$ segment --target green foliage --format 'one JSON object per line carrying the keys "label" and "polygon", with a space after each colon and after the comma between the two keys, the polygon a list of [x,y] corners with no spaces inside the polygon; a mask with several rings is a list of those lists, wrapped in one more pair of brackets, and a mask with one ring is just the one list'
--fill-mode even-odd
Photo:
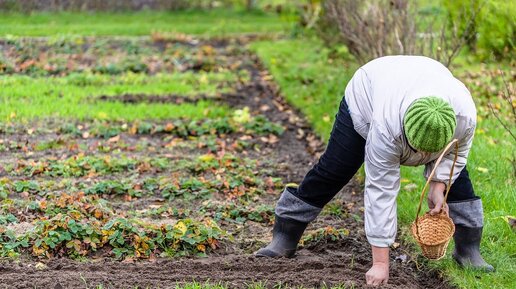
{"label": "green foliage", "polygon": [[0,215],[0,225],[5,225],[11,223],[17,223],[18,221],[17,217],[10,213],[6,215]]}
{"label": "green foliage", "polygon": [[20,237],[16,236],[14,232],[5,228],[0,225],[0,257],[14,257],[18,256],[20,251],[30,246],[28,238],[26,236]]}
{"label": "green foliage", "polygon": [[28,192],[35,192],[40,190],[38,183],[34,181],[18,181],[14,183],[14,188],[17,193]]}
{"label": "green foliage", "polygon": [[142,192],[133,188],[129,183],[125,182],[121,182],[114,180],[109,180],[107,181],[103,181],[96,184],[94,186],[87,189],[85,191],[86,194],[110,195],[117,195],[122,196],[127,195],[137,197],[142,197]]}
{"label": "green foliage", "polygon": [[516,15],[516,4],[514,1],[496,0],[474,0],[462,1],[442,0],[445,8],[447,9],[450,19],[458,25],[458,29],[462,31],[466,28],[467,23],[475,11],[480,9],[480,13],[472,28],[476,32],[477,36],[468,43],[471,49],[478,50],[479,56],[484,59],[494,57],[499,60],[506,59],[514,59],[516,47],[515,38],[516,40],[516,24],[514,20],[514,15]]}
{"label": "green foliage", "polygon": [[320,228],[316,230],[305,235],[300,242],[301,246],[307,245],[311,243],[316,243],[322,240],[335,241],[343,239],[350,235],[350,230],[343,228],[337,229],[333,227],[329,226],[325,228]]}
{"label": "green foliage", "polygon": [[484,57],[490,57],[492,55],[498,59],[515,59],[516,55],[516,23],[514,20],[516,13],[516,1],[492,0],[488,0],[479,23],[478,30],[479,36],[478,45]]}
{"label": "green foliage", "polygon": [[47,258],[67,256],[74,258],[91,255],[100,248],[108,248],[115,258],[148,258],[157,254],[163,254],[168,256],[199,255],[203,255],[210,250],[217,249],[219,241],[225,234],[216,223],[208,219],[200,222],[189,219],[178,220],[174,225],[157,225],[126,218],[117,217],[112,208],[94,196],[88,196],[80,193],[71,195],[65,194],[52,197],[47,201],[36,202],[34,206],[29,207],[42,215],[34,221],[34,229],[16,236],[13,231],[1,226],[9,223],[17,222],[16,216],[10,214],[0,220],[0,256],[14,256],[30,249],[32,255],[43,258]]}
{"label": "green foliage", "polygon": [[72,257],[85,256],[89,251],[94,252],[103,245],[101,241],[102,235],[98,221],[85,223],[77,221],[68,216],[59,214],[51,219],[37,222],[34,232],[32,241],[32,254],[36,256],[46,257],[51,258],[55,253],[59,254],[63,251],[65,255]]}
{"label": "green foliage", "polygon": [[167,199],[171,201],[177,198],[178,199],[190,200],[196,198],[200,198],[205,197],[214,192],[213,186],[209,181],[203,180],[196,178],[185,178],[178,180],[177,179],[175,183],[163,184],[160,189],[162,196]]}
{"label": "green foliage", "polygon": [[[121,156],[114,158],[107,156],[102,157],[86,156],[83,154],[79,154],[63,160],[48,159],[50,160],[29,161],[19,160],[16,166],[5,168],[11,175],[26,176],[30,177],[43,174],[48,176],[55,177],[61,176],[68,177],[79,177],[88,175],[103,174],[109,174],[129,171],[136,172],[145,171],[151,168],[155,173],[163,170],[168,166],[169,160],[165,158],[155,158],[141,159],[129,158]],[[34,182],[17,182],[16,191],[36,190]]]}
{"label": "green foliage", "polygon": [[221,205],[210,203],[203,207],[203,210],[209,211],[215,221],[216,220],[234,221],[238,223],[244,223],[248,221],[251,221],[268,224],[272,222],[274,214],[274,208],[268,205],[259,205],[257,206],[253,205],[247,206],[242,204],[236,203]]}

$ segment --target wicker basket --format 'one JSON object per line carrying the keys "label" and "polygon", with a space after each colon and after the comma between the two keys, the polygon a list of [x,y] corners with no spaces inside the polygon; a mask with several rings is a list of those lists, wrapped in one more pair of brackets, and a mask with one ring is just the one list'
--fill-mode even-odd
{"label": "wicker basket", "polygon": [[449,181],[445,195],[444,204],[446,202],[451,185],[454,167],[458,156],[458,140],[454,139],[445,149],[435,163],[434,167],[422,191],[418,208],[415,221],[412,224],[412,233],[421,248],[423,256],[429,259],[438,260],[444,257],[448,244],[454,233],[455,227],[451,219],[444,209],[441,213],[434,215],[430,215],[428,212],[422,216],[418,216],[421,210],[423,198],[437,167],[452,145],[455,145],[455,155],[452,167],[450,173]]}

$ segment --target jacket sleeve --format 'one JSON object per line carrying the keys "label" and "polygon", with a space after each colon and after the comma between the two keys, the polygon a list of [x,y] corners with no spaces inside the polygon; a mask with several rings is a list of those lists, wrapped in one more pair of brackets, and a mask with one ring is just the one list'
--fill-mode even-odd
{"label": "jacket sleeve", "polygon": [[369,243],[377,247],[387,247],[394,243],[397,227],[397,214],[396,199],[400,186],[400,146],[397,146],[395,141],[380,125],[373,125],[370,131],[366,142],[365,161],[365,171],[366,175],[364,204],[365,208],[365,229],[367,238]]}
{"label": "jacket sleeve", "polygon": [[[459,139],[459,147],[457,160],[455,165],[453,174],[452,179],[452,184],[457,178],[463,169],[466,165],[469,152],[472,145],[474,134],[475,129],[475,125],[473,122],[465,131],[462,138]],[[450,172],[453,162],[455,149],[453,147],[448,154],[444,156],[441,162],[437,168],[434,176],[431,181],[441,182],[447,184],[449,180]],[[424,175],[427,180],[435,164],[435,160],[425,165]]]}

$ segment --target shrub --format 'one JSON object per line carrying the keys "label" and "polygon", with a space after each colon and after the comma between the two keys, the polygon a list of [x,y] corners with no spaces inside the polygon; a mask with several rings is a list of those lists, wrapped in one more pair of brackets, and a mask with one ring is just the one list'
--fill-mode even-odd
{"label": "shrub", "polygon": [[516,29],[516,24],[513,20],[516,10],[516,2],[512,1],[498,0],[471,0],[463,1],[443,0],[443,4],[450,19],[457,24],[458,31],[464,31],[467,27],[466,23],[468,16],[477,11],[481,12],[471,28],[474,36],[467,42],[470,49],[477,51],[481,58],[487,58],[493,56],[498,60],[505,58],[513,58],[515,49]]}
{"label": "shrub", "polygon": [[488,0],[481,15],[481,19],[478,26],[478,46],[482,57],[489,57],[492,55],[499,60],[503,58],[513,59],[516,55],[515,50],[516,40],[516,23],[514,20],[516,13],[516,2],[512,1],[498,0]]}
{"label": "shrub", "polygon": [[[478,14],[476,10],[470,13],[463,24],[463,28],[459,28],[452,18],[442,19],[434,15],[418,11],[413,1],[399,0],[362,1],[358,0],[326,0],[323,5],[324,11],[319,27],[320,34],[325,41],[331,45],[336,41],[346,45],[350,52],[362,63],[381,56],[402,54],[407,55],[425,55],[433,58],[448,66],[474,34],[474,27]],[[433,16],[433,20],[425,16]]]}

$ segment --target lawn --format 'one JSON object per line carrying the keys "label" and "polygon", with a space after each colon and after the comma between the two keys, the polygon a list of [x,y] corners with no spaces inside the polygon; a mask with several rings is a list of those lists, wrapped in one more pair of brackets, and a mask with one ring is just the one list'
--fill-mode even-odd
{"label": "lawn", "polygon": [[[4,49],[0,57],[0,98],[4,104],[0,114],[0,257],[27,258],[42,268],[22,267],[3,277],[12,282],[23,280],[25,271],[45,286],[54,286],[51,280],[59,278],[75,286],[106,288],[122,284],[148,284],[143,276],[168,276],[166,285],[190,275],[197,282],[221,280],[228,283],[245,280],[249,288],[262,288],[283,280],[268,275],[278,268],[246,256],[270,239],[274,203],[285,183],[298,182],[324,147],[314,141],[313,131],[325,141],[328,137],[337,107],[347,82],[359,66],[345,50],[331,51],[311,36],[287,37],[294,24],[291,17],[255,12],[217,10],[210,12],[66,13],[0,14],[0,43]],[[468,166],[478,195],[483,198],[486,221],[482,252],[487,261],[497,268],[497,273],[487,274],[459,269],[448,256],[443,261],[429,262],[418,272],[414,262],[395,266],[392,282],[414,282],[414,271],[427,281],[440,276],[430,268],[438,269],[459,288],[510,288],[514,286],[516,236],[506,220],[516,211],[514,172],[508,159],[515,150],[509,136],[492,116],[486,106],[487,101],[503,104],[495,95],[501,88],[500,82],[487,76],[497,64],[479,65],[466,54],[453,69],[472,91],[479,113],[477,132]],[[337,288],[360,288],[369,260],[368,246],[363,235],[360,206],[360,185],[348,189],[348,198],[336,199],[308,231],[303,241],[306,254],[312,254],[313,262],[279,260],[274,265],[284,269],[292,285],[323,286],[310,281],[333,269],[339,272],[326,277]],[[414,217],[422,176],[421,168],[404,168],[398,209],[402,235],[398,238],[413,248],[407,227]],[[64,263],[76,269],[66,277],[47,258],[57,258],[83,260],[125,260],[106,264],[106,270],[117,273],[110,278],[94,273],[89,264]],[[244,33],[272,34],[283,39],[220,45],[202,39]],[[271,73],[261,72],[246,52],[247,48],[256,53]],[[175,261],[180,256],[211,256],[205,261]],[[272,82],[276,83],[287,103],[274,97]],[[193,282],[180,288],[219,288]],[[406,253],[407,247],[403,245],[392,253],[394,257]],[[265,279],[273,283],[253,283],[254,277]],[[314,271],[304,272],[296,268],[315,266]],[[502,64],[507,73],[513,73],[514,67]],[[312,128],[308,128],[296,109],[302,113]],[[329,246],[329,251],[318,251],[319,246]],[[349,252],[349,245],[361,253]]]}
{"label": "lawn", "polygon": [[62,12],[57,14],[53,13],[35,13],[28,18],[26,14],[8,13],[0,13],[0,35],[40,36],[57,35],[65,35],[114,36],[128,35],[135,36],[149,35],[153,33],[180,33],[207,36],[222,36],[243,33],[280,33],[293,27],[293,18],[289,15],[280,19],[275,15],[269,13],[225,10],[212,10],[214,11],[166,12],[148,11],[129,13],[80,13]]}

